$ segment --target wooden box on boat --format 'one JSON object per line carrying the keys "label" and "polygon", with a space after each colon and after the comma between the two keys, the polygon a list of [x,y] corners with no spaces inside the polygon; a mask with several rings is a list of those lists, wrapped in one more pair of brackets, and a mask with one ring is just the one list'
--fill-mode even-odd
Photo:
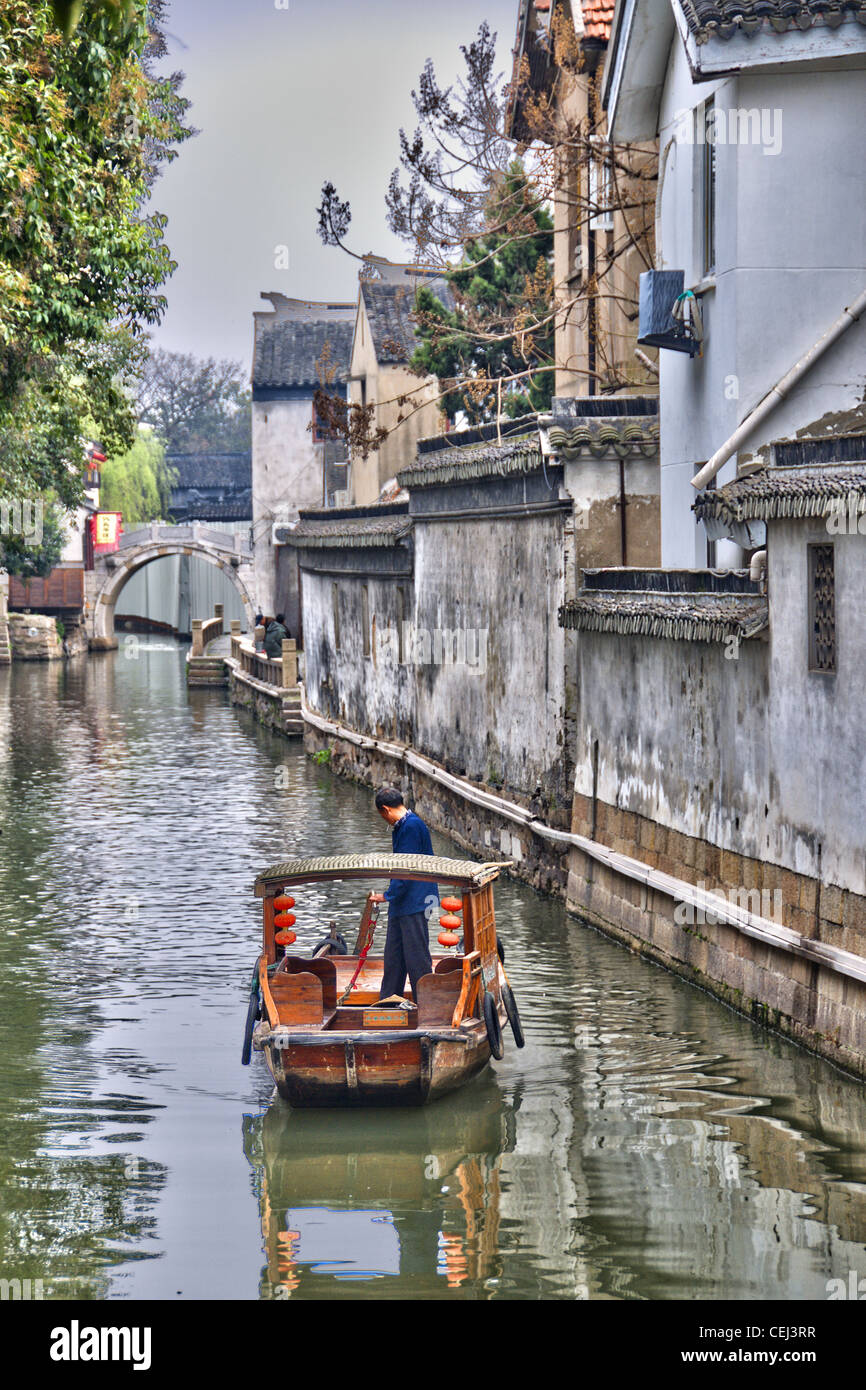
{"label": "wooden box on boat", "polygon": [[[519,1020],[498,948],[492,885],[505,864],[472,862],[425,855],[355,856],[290,860],[264,871],[255,881],[255,895],[263,899],[263,948],[253,978],[244,1061],[249,1059],[249,1045],[263,1053],[280,1094],[296,1107],[422,1105],[467,1082],[487,1065],[492,1055],[502,1057],[502,1025],[509,1020],[519,1046],[522,1042]],[[405,1007],[383,1007],[380,998],[384,957],[368,955],[359,969],[359,953],[304,957],[283,949],[277,941],[275,898],[299,884],[348,880],[380,880],[394,878],[445,883],[462,902],[463,943],[461,952],[432,952],[433,971],[418,981],[416,998],[407,990]],[[369,898],[362,923],[371,911]]]}

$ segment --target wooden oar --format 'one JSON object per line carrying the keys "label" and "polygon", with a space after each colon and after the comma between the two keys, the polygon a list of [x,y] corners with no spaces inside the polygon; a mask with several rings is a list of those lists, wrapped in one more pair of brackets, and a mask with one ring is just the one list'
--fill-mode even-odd
{"label": "wooden oar", "polygon": [[373,902],[371,893],[368,898],[364,913],[362,917],[355,949],[359,954],[359,961],[353,976],[347,988],[339,998],[337,1002],[338,1008],[350,994],[360,974],[373,941],[379,910],[379,903]]}

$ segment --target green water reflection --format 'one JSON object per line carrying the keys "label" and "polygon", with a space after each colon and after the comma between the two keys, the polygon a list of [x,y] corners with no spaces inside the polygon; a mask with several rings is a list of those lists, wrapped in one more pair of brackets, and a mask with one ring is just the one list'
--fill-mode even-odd
{"label": "green water reflection", "polygon": [[[258,947],[259,907],[250,890],[257,870],[292,854],[327,854],[388,845],[366,789],[341,781],[231,707],[222,692],[186,692],[181,648],[149,641],[101,658],[0,672],[0,1279],[40,1281],[45,1298],[422,1299],[825,1299],[830,1279],[866,1276],[866,1112],[864,1087],[569,918],[561,906],[508,879],[497,886],[497,915],[528,1042],[456,1095],[418,1112],[293,1112],[276,1098],[261,1058],[244,1070],[239,1058],[247,978]],[[298,894],[299,947],[308,949],[331,918],[351,933],[364,889],[346,884]]]}

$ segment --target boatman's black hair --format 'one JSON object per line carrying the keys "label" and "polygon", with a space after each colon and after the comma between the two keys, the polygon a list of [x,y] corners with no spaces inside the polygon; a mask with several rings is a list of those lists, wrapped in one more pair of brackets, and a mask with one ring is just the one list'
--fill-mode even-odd
{"label": "boatman's black hair", "polygon": [[384,807],[398,807],[404,805],[404,799],[402,793],[398,790],[392,787],[383,787],[377,791],[375,799],[375,805],[378,812]]}

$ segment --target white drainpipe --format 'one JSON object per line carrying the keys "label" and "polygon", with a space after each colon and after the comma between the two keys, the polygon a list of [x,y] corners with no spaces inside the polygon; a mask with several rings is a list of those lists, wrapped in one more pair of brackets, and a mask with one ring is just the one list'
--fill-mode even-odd
{"label": "white drainpipe", "polygon": [[713,479],[726,461],[736,452],[747,437],[786,396],[794,385],[803,377],[824,353],[866,310],[866,290],[864,290],[812,347],[767,393],[724,444],[715,453],[692,480],[692,485],[697,489],[702,489]]}

